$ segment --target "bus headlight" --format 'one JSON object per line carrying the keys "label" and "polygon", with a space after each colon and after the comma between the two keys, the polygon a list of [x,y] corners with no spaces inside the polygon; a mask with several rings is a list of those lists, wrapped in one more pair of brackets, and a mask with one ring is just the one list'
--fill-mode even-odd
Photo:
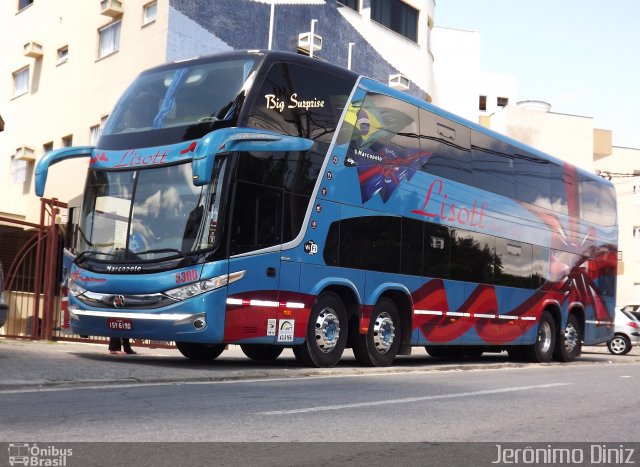
{"label": "bus headlight", "polygon": [[87,292],[87,290],[80,286],[75,280],[71,279],[69,279],[68,284],[68,294],[69,294],[75,297],[79,296]]}
{"label": "bus headlight", "polygon": [[203,293],[223,287],[242,278],[247,271],[239,271],[234,273],[219,276],[183,286],[165,291],[164,294],[169,297],[177,301],[179,301],[199,295]]}

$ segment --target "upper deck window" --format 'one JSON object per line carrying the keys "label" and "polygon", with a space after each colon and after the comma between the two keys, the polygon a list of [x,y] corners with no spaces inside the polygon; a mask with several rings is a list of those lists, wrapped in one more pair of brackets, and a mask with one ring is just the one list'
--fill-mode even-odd
{"label": "upper deck window", "polygon": [[104,129],[104,135],[139,133],[153,130],[178,127],[195,127],[203,124],[210,130],[212,125],[219,121],[228,119],[234,114],[237,98],[253,66],[254,61],[246,59],[237,59],[232,61],[208,62],[144,73],[137,78],[118,103]]}
{"label": "upper deck window", "polygon": [[321,71],[302,64],[284,63],[276,63],[271,66],[256,95],[256,101],[252,107],[249,119],[249,127],[269,129],[276,132],[313,139],[323,142],[330,142],[345,104],[353,87],[355,79]]}
{"label": "upper deck window", "polygon": [[375,21],[417,43],[418,11],[400,0],[371,0],[371,18]]}

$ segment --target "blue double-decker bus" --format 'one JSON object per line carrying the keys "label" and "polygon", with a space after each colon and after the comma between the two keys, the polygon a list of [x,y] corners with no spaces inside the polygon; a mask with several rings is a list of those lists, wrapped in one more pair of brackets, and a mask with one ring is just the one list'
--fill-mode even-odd
{"label": "blue double-decker bus", "polygon": [[375,81],[321,61],[282,52],[245,51],[168,64],[143,72],[128,88],[110,116],[96,147],[61,148],[44,156],[36,167],[36,194],[43,195],[48,166],[68,158],[89,157],[90,161],[78,228],[79,236],[69,282],[70,328],[79,335],[116,336],[172,341],[188,359],[218,358],[228,344],[239,344],[248,358],[273,360],[288,346],[305,366],[334,366],[348,347],[362,365],[385,366],[421,345],[434,357],[476,356],[488,351],[508,351],[511,358],[541,362],[574,360],[584,344],[603,343],[612,337],[617,263],[617,226],[615,192],[610,182]]}

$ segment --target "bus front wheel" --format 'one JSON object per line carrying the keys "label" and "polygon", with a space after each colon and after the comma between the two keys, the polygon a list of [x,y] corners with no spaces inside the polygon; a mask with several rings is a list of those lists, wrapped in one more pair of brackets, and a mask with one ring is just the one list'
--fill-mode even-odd
{"label": "bus front wheel", "polygon": [[272,361],[277,359],[283,351],[285,347],[272,345],[247,344],[243,344],[245,345],[240,345],[242,352],[249,358],[256,361]]}
{"label": "bus front wheel", "polygon": [[192,360],[201,361],[210,361],[216,359],[226,348],[226,344],[204,344],[185,342],[176,342],[176,346],[182,355]]}
{"label": "bus front wheel", "polygon": [[331,367],[336,365],[340,359],[346,345],[348,329],[346,308],[339,296],[331,292],[324,292],[317,299],[311,310],[308,323],[305,342],[292,348],[297,361],[307,366],[318,367]]}
{"label": "bus front wheel", "polygon": [[370,320],[369,328],[367,334],[359,334],[357,335],[352,349],[356,359],[361,365],[382,367],[391,365],[395,358],[399,349],[401,339],[400,332],[400,318],[396,304],[390,298],[382,298],[376,304]]}

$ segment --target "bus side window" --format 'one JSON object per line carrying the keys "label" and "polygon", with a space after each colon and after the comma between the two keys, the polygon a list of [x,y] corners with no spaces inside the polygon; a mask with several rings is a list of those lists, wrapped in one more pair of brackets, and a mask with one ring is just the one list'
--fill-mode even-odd
{"label": "bus side window", "polygon": [[495,238],[491,236],[475,232],[454,229],[452,230],[451,249],[451,279],[457,280],[490,284],[494,283]]}
{"label": "bus side window", "polygon": [[524,288],[531,288],[532,262],[532,245],[502,238],[496,238],[495,282],[496,285]]}
{"label": "bus side window", "polygon": [[238,254],[275,245],[281,243],[282,217],[282,190],[256,185],[249,183],[238,181],[236,185],[233,217],[231,233],[231,254]]}
{"label": "bus side window", "polygon": [[512,199],[515,198],[515,189],[513,173],[514,169],[513,155],[513,151],[510,145],[482,134],[473,130],[471,137],[472,179],[475,187],[502,195]]}
{"label": "bus side window", "polygon": [[567,184],[572,183],[570,177],[565,181],[564,169],[562,166],[555,164],[551,164],[550,171],[550,183],[551,191],[550,195],[551,209],[556,212],[559,212],[564,214],[568,214],[567,193]]}
{"label": "bus side window", "polygon": [[424,241],[423,236],[424,227],[425,223],[421,220],[417,220],[408,218],[402,218],[401,274],[406,274],[420,276],[422,275],[423,266],[422,262],[423,258],[422,250]]}
{"label": "bus side window", "polygon": [[400,272],[400,264],[401,250],[400,246],[401,236],[401,218],[393,216],[368,216],[343,219],[340,223],[339,266],[357,268],[372,271],[395,273]]}
{"label": "bus side window", "polygon": [[357,112],[357,121],[353,129],[350,146],[354,158],[358,165],[364,165],[381,164],[411,166],[417,169],[420,165],[419,153],[420,149],[418,108],[412,105],[391,97],[380,94],[367,94],[361,107]]}
{"label": "bus side window", "polygon": [[424,242],[424,247],[423,274],[426,277],[441,278],[449,278],[450,274],[451,235],[449,229],[445,226],[429,223],[425,223]]}
{"label": "bus side window", "polygon": [[471,185],[472,181],[470,146],[471,132],[469,128],[449,120],[436,116],[428,111],[420,109],[421,161],[422,170],[447,179],[466,184]]}
{"label": "bus side window", "polygon": [[580,193],[580,201],[581,207],[580,212],[580,216],[588,221],[608,226],[615,224],[616,218],[616,208],[615,193],[612,187],[602,184],[597,181],[582,175],[579,183]]}
{"label": "bus side window", "polygon": [[551,189],[551,163],[532,154],[525,153],[522,151],[518,150],[514,155],[514,165],[516,194],[516,198],[521,201],[544,208],[550,209]]}
{"label": "bus side window", "polygon": [[532,288],[536,289],[544,285],[549,277],[550,251],[548,247],[537,246],[533,245],[532,250]]}

